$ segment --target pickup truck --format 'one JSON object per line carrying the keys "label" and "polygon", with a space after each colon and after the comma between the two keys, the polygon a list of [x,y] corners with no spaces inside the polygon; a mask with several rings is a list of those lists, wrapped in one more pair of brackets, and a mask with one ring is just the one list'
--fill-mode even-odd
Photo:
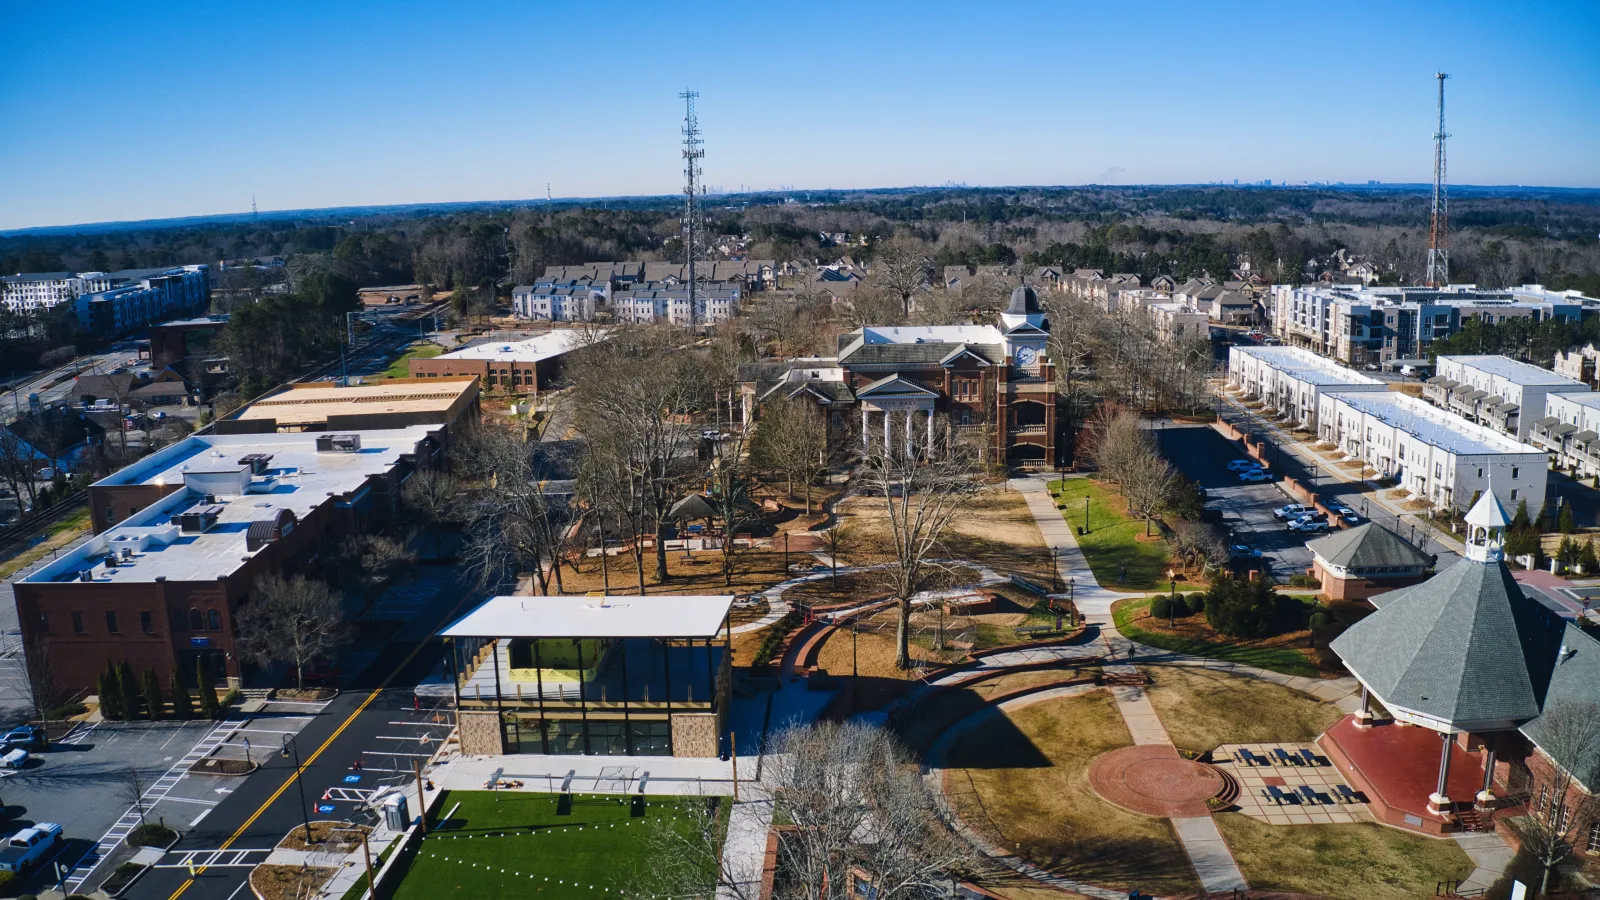
{"label": "pickup truck", "polygon": [[0,871],[21,874],[44,860],[62,841],[62,827],[54,823],[38,823],[11,836],[0,849]]}

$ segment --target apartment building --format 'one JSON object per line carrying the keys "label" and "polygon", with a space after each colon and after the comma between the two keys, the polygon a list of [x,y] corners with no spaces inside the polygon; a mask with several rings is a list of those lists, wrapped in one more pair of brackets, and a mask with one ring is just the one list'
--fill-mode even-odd
{"label": "apartment building", "polygon": [[50,272],[46,273],[22,273],[0,277],[0,302],[10,313],[33,314],[50,309],[62,303],[75,300],[83,294],[106,290],[113,286],[113,275],[102,272],[75,273],[71,272]]}
{"label": "apartment building", "polygon": [[1227,380],[1276,410],[1281,417],[1314,426],[1322,393],[1331,390],[1367,391],[1387,391],[1386,383],[1337,364],[1302,348],[1245,346],[1230,347]]}
{"label": "apartment building", "polygon": [[1549,452],[1559,466],[1572,469],[1575,476],[1590,477],[1600,473],[1600,392],[1550,394],[1546,399],[1545,416],[1530,421],[1528,442]]}
{"label": "apartment building", "polygon": [[712,325],[731,320],[738,312],[741,293],[740,288],[697,283],[691,300],[688,285],[668,287],[659,282],[647,282],[636,289],[619,291],[612,296],[613,315],[616,321],[636,324],[664,321],[683,327]]}
{"label": "apartment building", "polygon": [[1584,345],[1570,347],[1563,351],[1557,351],[1554,358],[1553,371],[1572,379],[1585,382],[1593,386],[1597,383],[1597,361],[1600,361],[1600,348],[1591,342]]}
{"label": "apartment building", "polygon": [[1437,507],[1465,511],[1478,493],[1492,487],[1497,498],[1510,509],[1525,501],[1531,516],[1539,513],[1545,497],[1547,465],[1546,451],[1398,392],[1332,390],[1321,393],[1316,424],[1318,436],[1375,470],[1377,477],[1391,479],[1415,498],[1431,502]]}
{"label": "apartment building", "polygon": [[1147,313],[1162,338],[1168,342],[1173,343],[1209,338],[1209,321],[1206,315],[1175,302],[1154,302],[1145,307]]}
{"label": "apartment building", "polygon": [[1546,417],[1546,400],[1551,395],[1567,393],[1588,393],[1589,385],[1540,367],[1497,355],[1437,356],[1435,375],[1424,385],[1424,397],[1436,405],[1521,440],[1527,440],[1534,421]]}
{"label": "apartment building", "polygon": [[514,317],[535,321],[566,322],[591,322],[597,312],[609,311],[610,285],[605,280],[587,284],[575,282],[556,284],[520,285],[513,288],[512,309]]}
{"label": "apartment building", "polygon": [[1512,318],[1530,318],[1536,323],[1553,319],[1577,323],[1586,310],[1600,310],[1600,301],[1575,291],[1552,292],[1536,284],[1498,290],[1479,289],[1474,285],[1451,285],[1439,288],[1352,285],[1273,285],[1269,302],[1272,331],[1288,343],[1308,348],[1350,365],[1382,365],[1427,358],[1433,341],[1455,334],[1467,320],[1478,318],[1495,324]]}
{"label": "apartment building", "polygon": [[177,314],[205,312],[210,302],[209,266],[202,264],[155,269],[125,271],[112,274],[113,287],[79,295],[73,302],[80,327],[88,334],[100,340],[114,339]]}

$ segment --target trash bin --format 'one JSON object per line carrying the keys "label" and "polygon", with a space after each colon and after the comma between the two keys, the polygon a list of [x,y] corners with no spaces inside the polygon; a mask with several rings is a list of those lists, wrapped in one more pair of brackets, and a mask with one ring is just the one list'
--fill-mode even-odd
{"label": "trash bin", "polygon": [[383,814],[386,827],[393,831],[399,832],[407,829],[411,825],[407,798],[404,793],[397,792],[385,800],[383,806]]}

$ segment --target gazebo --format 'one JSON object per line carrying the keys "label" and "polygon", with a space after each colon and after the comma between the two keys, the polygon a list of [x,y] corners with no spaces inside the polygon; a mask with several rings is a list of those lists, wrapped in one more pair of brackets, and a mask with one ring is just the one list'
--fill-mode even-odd
{"label": "gazebo", "polygon": [[[1488,798],[1496,774],[1495,757],[1501,739],[1539,717],[1567,626],[1556,613],[1524,595],[1503,561],[1504,532],[1511,520],[1491,489],[1468,512],[1465,559],[1424,582],[1370,598],[1377,609],[1330,644],[1362,686],[1361,710],[1325,733],[1321,743],[1335,763],[1366,782],[1378,817],[1393,824],[1436,833],[1454,829],[1461,802]],[[1435,733],[1439,743],[1436,768],[1426,762],[1422,734]],[[1393,716],[1394,724],[1374,729],[1373,697]]]}

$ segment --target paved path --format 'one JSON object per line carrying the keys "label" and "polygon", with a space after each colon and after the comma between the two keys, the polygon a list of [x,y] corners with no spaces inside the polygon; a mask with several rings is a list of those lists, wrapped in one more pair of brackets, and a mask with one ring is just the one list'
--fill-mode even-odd
{"label": "paved path", "polygon": [[1516,853],[1494,832],[1453,834],[1452,838],[1470,858],[1476,867],[1472,874],[1460,885],[1460,893],[1468,896],[1473,889],[1480,889],[1486,892],[1497,882],[1510,866]]}
{"label": "paved path", "polygon": [[716,895],[717,900],[745,900],[759,896],[764,867],[768,833],[771,827],[774,808],[773,800],[763,796],[737,801],[731,809],[727,834],[723,849],[722,865]]}

